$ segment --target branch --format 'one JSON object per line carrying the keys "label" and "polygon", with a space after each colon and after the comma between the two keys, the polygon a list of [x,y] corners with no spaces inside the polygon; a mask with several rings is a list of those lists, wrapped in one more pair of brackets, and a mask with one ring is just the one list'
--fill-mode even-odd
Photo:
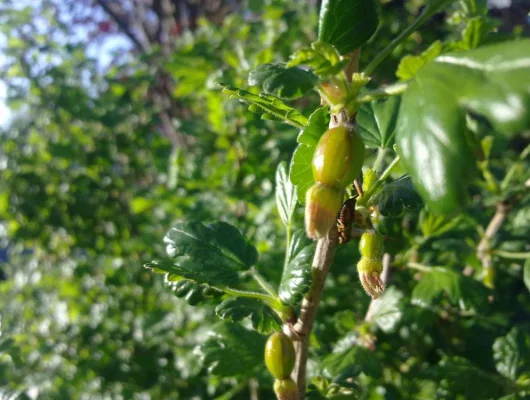
{"label": "branch", "polygon": [[490,221],[482,238],[477,248],[477,256],[481,261],[483,267],[486,271],[489,268],[493,268],[492,259],[490,244],[491,241],[501,227],[505,220],[509,209],[508,205],[504,203],[498,203],[496,206],[496,211],[494,215]]}
{"label": "branch", "polygon": [[97,0],[97,2],[110,17],[116,22],[119,27],[131,40],[135,45],[142,53],[146,53],[150,51],[150,45],[144,41],[141,41],[134,33],[132,29],[132,25],[128,19],[125,13],[120,9],[118,4],[114,2],[109,4],[104,0]]}
{"label": "branch", "polygon": [[[296,359],[295,368],[293,372],[293,378],[297,384],[300,399],[305,399],[306,381],[306,371],[310,334],[316,318],[317,309],[321,299],[326,278],[328,274],[336,247],[338,243],[338,233],[336,228],[332,228],[327,236],[318,241],[312,265],[312,276],[313,280],[310,290],[304,297],[298,319],[293,328],[294,334],[301,340],[295,341]],[[350,63],[343,69],[348,81],[351,81],[351,75],[358,69],[359,49],[350,54]],[[332,128],[351,121],[345,110],[341,110],[338,114],[332,114],[329,127]]]}

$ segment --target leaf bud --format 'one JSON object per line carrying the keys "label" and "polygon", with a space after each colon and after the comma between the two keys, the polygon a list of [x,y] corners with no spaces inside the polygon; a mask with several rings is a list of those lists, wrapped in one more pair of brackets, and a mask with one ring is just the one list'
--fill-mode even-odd
{"label": "leaf bud", "polygon": [[294,368],[295,360],[295,353],[294,346],[291,339],[282,332],[277,332],[269,337],[265,347],[265,363],[270,373],[277,379],[285,379],[289,377]]}
{"label": "leaf bud", "polygon": [[342,192],[334,188],[318,183],[310,188],[306,194],[305,219],[305,224],[307,236],[312,239],[319,239],[325,236],[336,223],[336,217],[342,205],[342,201],[343,197]]}

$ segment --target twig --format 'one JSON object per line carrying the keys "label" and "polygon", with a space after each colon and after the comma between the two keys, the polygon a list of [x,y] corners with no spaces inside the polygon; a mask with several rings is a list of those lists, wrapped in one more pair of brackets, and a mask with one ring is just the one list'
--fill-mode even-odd
{"label": "twig", "polygon": [[[293,378],[297,384],[300,399],[305,399],[306,381],[306,368],[310,334],[315,321],[318,306],[320,302],[326,278],[328,274],[336,247],[338,242],[338,231],[334,228],[330,230],[327,236],[318,241],[312,265],[312,283],[311,288],[304,298],[298,319],[293,328],[295,335],[301,340],[295,341],[296,359],[295,368],[293,372]],[[351,81],[352,73],[358,70],[359,50],[355,50],[350,56],[350,61],[344,70],[347,80]],[[340,112],[331,116],[329,127],[332,128],[350,122],[345,110],[341,110]]]}
{"label": "twig", "polygon": [[494,215],[490,221],[480,242],[477,248],[477,256],[481,261],[483,267],[485,271],[489,268],[493,268],[491,252],[490,251],[490,243],[493,238],[501,227],[505,220],[509,209],[508,205],[504,203],[498,203],[496,206],[496,211]]}

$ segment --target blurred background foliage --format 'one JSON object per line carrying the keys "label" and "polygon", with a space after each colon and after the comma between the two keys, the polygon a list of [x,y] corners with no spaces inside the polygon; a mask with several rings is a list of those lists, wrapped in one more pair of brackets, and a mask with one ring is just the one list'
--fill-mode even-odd
{"label": "blurred background foliage", "polygon": [[[261,63],[286,61],[291,53],[315,40],[319,1],[249,0],[219,0],[19,1],[3,0],[0,5],[2,59],[0,72],[12,116],[2,129],[0,147],[0,246],[2,250],[1,276],[0,399],[272,399],[272,380],[258,362],[250,376],[211,375],[198,349],[218,321],[209,303],[193,307],[164,287],[163,280],[142,268],[142,264],[165,252],[160,239],[175,220],[227,221],[238,227],[260,250],[260,272],[277,283],[283,258],[283,229],[274,205],[274,173],[279,162],[289,161],[296,144],[296,129],[254,115],[235,100],[222,95],[216,81],[248,89],[247,73]],[[333,382],[350,388],[359,399],[496,399],[530,384],[530,265],[523,281],[523,259],[494,258],[496,275],[486,286],[476,280],[484,273],[474,251],[498,201],[488,188],[477,187],[474,199],[465,216],[449,221],[413,212],[383,220],[396,266],[382,309],[373,311],[369,322],[364,321],[369,301],[357,283],[355,244],[339,248],[312,339],[312,386],[325,393]],[[472,1],[463,1],[440,14],[396,49],[376,73],[377,84],[392,82],[400,59],[407,54],[419,54],[435,40],[459,40],[465,18],[461,14]],[[425,2],[395,0],[382,3],[382,26],[361,54],[364,65],[419,13]],[[505,252],[529,252],[530,196],[517,194],[517,205],[498,235],[496,247]],[[515,155],[529,143],[526,135],[506,143],[496,140],[489,161],[492,174],[501,178],[512,168],[514,186],[528,180],[529,163]],[[489,14],[497,20],[500,33],[492,40],[528,34],[528,2],[513,0],[511,7],[500,10],[491,2]],[[419,282],[421,272],[400,267],[419,253],[423,262],[465,272],[448,278],[433,277]],[[293,104],[307,116],[318,104],[318,95],[314,92]],[[450,296],[441,296],[448,287],[437,283],[449,278]],[[361,343],[371,351],[360,353],[354,343]]]}

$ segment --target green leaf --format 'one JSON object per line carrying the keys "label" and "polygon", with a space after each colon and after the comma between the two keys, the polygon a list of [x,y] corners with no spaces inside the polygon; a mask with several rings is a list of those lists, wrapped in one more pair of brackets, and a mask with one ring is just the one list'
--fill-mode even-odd
{"label": "green leaf", "polygon": [[363,347],[355,345],[348,350],[332,354],[325,357],[319,368],[322,370],[325,375],[336,380],[347,377],[349,378],[358,376],[362,372],[365,374],[374,378],[378,378],[382,375],[381,364],[377,359],[375,353]]}
{"label": "green leaf", "polygon": [[491,20],[482,16],[478,17],[475,17],[469,20],[462,34],[461,40],[451,44],[451,48],[457,50],[471,50],[477,47],[483,43],[487,35],[495,28],[497,24]]}
{"label": "green leaf", "polygon": [[253,375],[256,369],[263,365],[263,357],[266,338],[258,333],[244,328],[237,324],[217,324],[212,330],[206,342],[200,346],[199,350],[203,364],[211,374],[223,377],[237,376],[239,375],[247,377]]}
{"label": "green leaf", "polygon": [[178,223],[165,234],[164,241],[169,258],[188,255],[196,259],[205,259],[212,260],[235,270],[245,270],[256,264],[258,257],[258,253],[255,247],[251,244],[246,239],[237,228],[227,223],[220,221],[205,225],[197,221],[186,222]]}
{"label": "green leaf", "polygon": [[420,214],[420,218],[419,223],[424,237],[432,237],[441,235],[455,228],[461,221],[461,217],[450,218],[442,216],[435,215],[423,209]]}
{"label": "green leaf", "polygon": [[224,222],[215,222],[206,226],[199,222],[179,222],[165,234],[164,241],[169,258],[145,264],[145,267],[152,269],[157,272],[161,270],[173,274],[173,279],[180,277],[199,283],[203,283],[220,286],[236,284],[239,280],[238,272],[247,270],[259,260],[257,251],[236,228]]}
{"label": "green leaf", "polygon": [[178,277],[200,283],[204,283],[209,285],[222,286],[230,286],[235,285],[240,281],[238,271],[222,264],[219,266],[215,260],[209,260],[205,257],[196,259],[186,256],[181,256],[170,259],[154,260],[143,266],[157,273],[161,273],[158,271],[164,271],[171,274],[175,277]]}
{"label": "green leaf", "polygon": [[193,281],[182,278],[173,274],[166,274],[164,282],[166,287],[173,291],[176,297],[184,299],[189,305],[195,305],[214,298],[219,298],[223,293],[221,290],[204,284],[197,283]]}
{"label": "green leaf", "polygon": [[408,80],[416,76],[418,72],[424,65],[433,60],[442,53],[443,47],[442,43],[440,41],[436,41],[431,44],[431,46],[421,54],[417,56],[412,55],[408,55],[402,58],[399,64],[396,72],[396,76],[402,80]]}
{"label": "green leaf", "polygon": [[262,301],[258,299],[239,297],[233,297],[226,300],[217,306],[215,312],[221,318],[233,322],[237,322],[249,317],[251,318],[253,328],[260,332],[260,333],[267,334],[271,332],[280,330],[282,323],[276,312]]}
{"label": "green leaf", "polygon": [[319,41],[312,43],[310,48],[302,48],[292,55],[290,60],[287,65],[289,67],[300,65],[306,65],[313,69],[314,73],[319,77],[324,78],[338,74],[347,64],[349,60],[345,58],[341,60],[340,55],[332,45]]}
{"label": "green leaf", "polygon": [[266,93],[272,94],[281,98],[290,99],[295,99],[301,97],[308,92],[313,89],[318,81],[317,77],[312,73],[296,67],[291,67],[287,68],[281,64],[262,64],[249,73],[248,82],[250,86],[261,86]]}
{"label": "green leaf", "polygon": [[432,371],[433,379],[439,383],[438,390],[447,395],[441,398],[449,398],[454,399],[458,398],[473,399],[498,399],[504,392],[507,382],[497,375],[488,372],[474,365],[466,359],[461,357],[452,357],[450,358],[444,358]]}
{"label": "green leaf", "polygon": [[359,131],[364,142],[367,147],[380,147],[384,148],[391,147],[393,142],[400,103],[400,96],[392,96],[385,100],[376,101],[362,104],[357,115],[357,120]]}
{"label": "green leaf", "polygon": [[287,258],[287,263],[284,268],[281,281],[279,287],[278,294],[283,304],[295,305],[301,300],[303,296],[310,288],[312,278],[311,271],[311,261],[314,254],[315,247],[314,243],[307,238],[304,230],[298,230],[293,233],[290,244],[289,252]]}
{"label": "green leaf", "polygon": [[454,305],[458,305],[461,310],[475,312],[483,306],[487,299],[487,291],[485,287],[478,282],[449,269],[438,267],[432,267],[429,272],[425,272],[419,283],[415,287],[412,294],[412,303],[422,307],[429,307],[435,305],[441,298],[443,294],[446,294],[450,303]]}
{"label": "green leaf", "polygon": [[375,0],[324,0],[321,6],[319,22],[319,32],[318,36],[319,40],[332,45],[336,47],[341,54],[345,54],[358,48],[370,39],[377,29],[379,22],[379,2]]}
{"label": "green leaf", "polygon": [[496,368],[499,373],[509,379],[515,380],[523,373],[529,374],[530,368],[530,337],[526,328],[522,327],[514,327],[507,335],[496,339],[493,345],[493,354],[496,364]]}
{"label": "green leaf", "polygon": [[530,259],[527,259],[524,265],[523,279],[526,287],[530,292]]}
{"label": "green leaf", "polygon": [[281,162],[278,166],[276,173],[276,189],[275,191],[277,208],[282,221],[286,226],[290,226],[297,202],[297,195],[295,186],[291,182],[287,174],[285,164]]}
{"label": "green leaf", "polygon": [[327,107],[322,107],[312,113],[306,126],[301,131],[297,139],[299,144],[294,152],[290,167],[290,180],[296,186],[298,201],[303,204],[305,200],[305,193],[314,183],[312,168],[312,160],[317,143],[324,132],[328,129],[329,119],[329,112]]}
{"label": "green leaf", "polygon": [[379,299],[373,301],[373,305],[371,307],[371,321],[375,324],[382,330],[387,333],[392,332],[402,316],[402,310],[400,306],[404,294],[394,287],[389,287]]}
{"label": "green leaf", "polygon": [[258,95],[236,87],[219,83],[219,85],[223,87],[223,93],[236,97],[254,107],[251,111],[255,112],[260,109],[265,113],[262,117],[266,115],[283,121],[291,125],[300,129],[304,127],[308,123],[308,119],[295,109],[287,105],[278,98],[272,95],[262,93]]}
{"label": "green leaf", "polygon": [[380,211],[383,216],[400,216],[403,212],[404,208],[415,209],[421,207],[423,202],[413,187],[410,177],[405,175],[390,183],[383,186],[383,187],[372,199],[373,204],[378,206]]}
{"label": "green leaf", "polygon": [[530,81],[530,39],[484,47],[469,52],[444,54],[421,69],[403,96],[396,134],[397,149],[402,158],[405,169],[409,172],[416,187],[431,211],[440,214],[449,214],[459,209],[465,202],[467,195],[464,189],[474,176],[476,169],[476,151],[473,138],[466,125],[467,113],[480,117],[489,122],[496,132],[508,135],[530,128],[530,93],[526,85],[520,83]]}

